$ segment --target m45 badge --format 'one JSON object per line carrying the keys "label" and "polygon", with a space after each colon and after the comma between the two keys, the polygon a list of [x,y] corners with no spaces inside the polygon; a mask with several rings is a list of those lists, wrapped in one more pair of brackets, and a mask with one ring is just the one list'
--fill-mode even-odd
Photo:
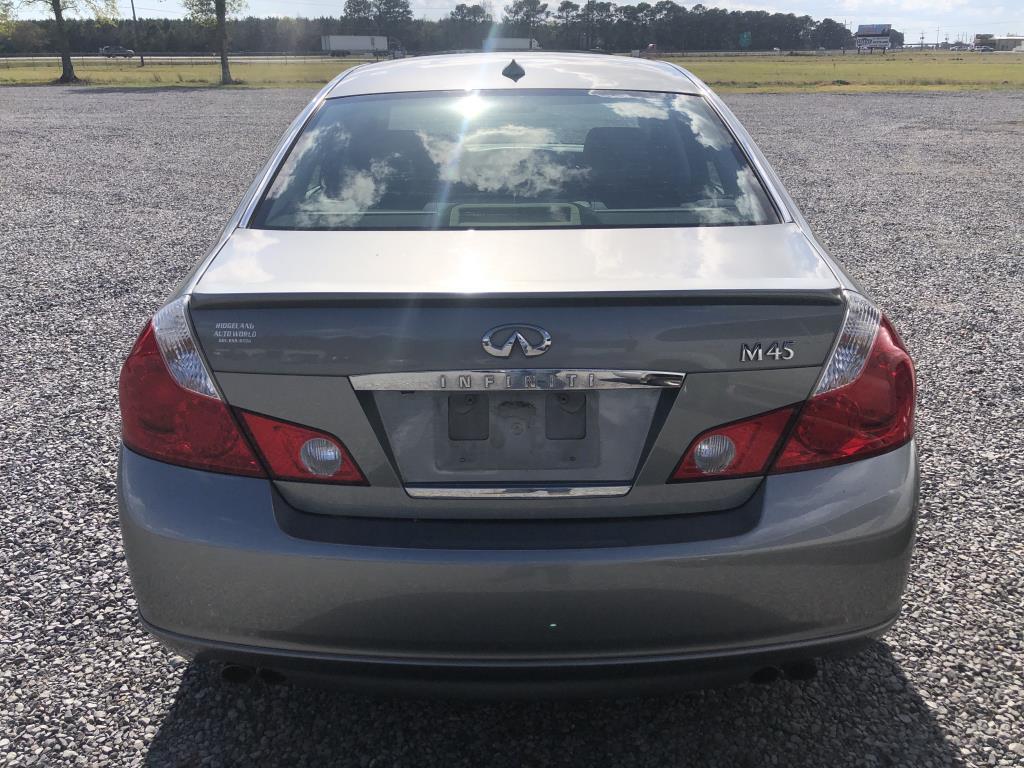
{"label": "m45 badge", "polygon": [[795,353],[791,341],[773,341],[765,347],[763,342],[758,342],[751,345],[742,344],[741,349],[740,362],[760,362],[766,359],[777,361],[787,361],[793,359]]}

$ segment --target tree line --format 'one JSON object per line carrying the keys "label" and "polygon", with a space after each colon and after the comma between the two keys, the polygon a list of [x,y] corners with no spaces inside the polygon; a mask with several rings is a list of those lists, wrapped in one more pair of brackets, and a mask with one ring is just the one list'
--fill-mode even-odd
{"label": "tree line", "polygon": [[652,3],[620,4],[609,2],[562,0],[556,5],[533,0],[512,0],[497,19],[481,4],[459,4],[441,20],[414,19],[407,0],[347,0],[341,17],[297,18],[229,18],[235,2],[194,0],[189,17],[177,19],[143,18],[134,26],[132,20],[102,15],[97,18],[25,19],[11,21],[0,33],[0,55],[52,53],[63,48],[58,25],[62,25],[67,47],[74,53],[94,53],[104,45],[122,45],[148,54],[220,51],[219,6],[225,8],[224,32],[233,52],[319,52],[322,34],[385,34],[404,49],[415,53],[482,48],[488,36],[534,37],[542,48],[618,52],[645,48],[652,43],[661,51],[693,51],[792,50],[853,48],[853,38],[845,26],[829,18],[818,21],[809,16],[761,11],[734,11],[697,5],[687,8],[669,0]]}

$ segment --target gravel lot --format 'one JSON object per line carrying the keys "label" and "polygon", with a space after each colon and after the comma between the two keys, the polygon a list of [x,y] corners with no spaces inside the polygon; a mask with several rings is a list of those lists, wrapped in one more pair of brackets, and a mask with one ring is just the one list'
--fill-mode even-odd
{"label": "gravel lot", "polygon": [[726,766],[1024,765],[1024,590],[1024,462],[1021,457],[1024,392],[1023,196],[1024,94],[731,96],[729,101],[766,150],[824,242],[891,314],[917,359],[921,386],[919,428],[924,474],[920,535],[903,618],[885,640],[854,659],[826,663],[817,681],[684,694],[674,698],[594,702],[472,703],[382,701],[322,691],[226,687],[209,670],[172,657],[139,629],[117,529],[114,490],[118,422],[114,384],[119,364],[140,326],[211,242],[285,125],[311,95],[303,91],[190,91],[0,88],[0,488],[0,762],[12,765],[215,765],[496,766],[708,764]]}

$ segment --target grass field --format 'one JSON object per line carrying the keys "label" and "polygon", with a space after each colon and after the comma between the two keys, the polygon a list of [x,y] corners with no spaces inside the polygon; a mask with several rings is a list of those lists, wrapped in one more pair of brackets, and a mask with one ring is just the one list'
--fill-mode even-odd
{"label": "grass field", "polygon": [[859,91],[865,92],[929,90],[1024,89],[1024,54],[991,54],[903,51],[891,54],[858,55],[850,52],[844,55],[729,57],[686,57],[674,60],[710,84],[717,90],[739,92]]}
{"label": "grass field", "polygon": [[[184,59],[180,61],[148,60],[145,67],[139,67],[137,60],[109,60],[98,58],[74,59],[76,75],[90,85],[143,87],[150,86],[205,86],[218,85],[220,78],[219,63]],[[341,71],[361,62],[338,59],[314,59],[307,61],[299,59],[248,62],[244,60],[231,61],[232,75],[246,87],[313,87],[325,83]],[[0,84],[42,84],[53,81],[60,73],[59,64],[36,60],[26,64],[13,60],[0,63]]]}
{"label": "grass field", "polygon": [[[726,92],[791,92],[812,91],[835,92],[877,92],[882,91],[1024,89],[1024,55],[902,51],[886,55],[837,54],[796,56],[690,56],[674,59],[719,90]],[[96,58],[76,60],[76,73],[90,85],[145,87],[150,86],[213,86],[219,81],[219,66],[202,60],[150,61],[145,68],[139,68],[136,61],[112,61]],[[327,82],[332,76],[358,62],[336,59],[286,60],[276,61],[239,59],[232,62],[232,74],[246,87],[311,87]],[[0,60],[0,84],[40,84],[51,82],[59,73],[55,63],[45,61]]]}

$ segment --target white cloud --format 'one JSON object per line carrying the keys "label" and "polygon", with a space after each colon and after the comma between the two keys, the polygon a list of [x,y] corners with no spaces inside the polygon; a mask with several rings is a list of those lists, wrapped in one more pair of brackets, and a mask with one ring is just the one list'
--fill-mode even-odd
{"label": "white cloud", "polygon": [[450,141],[421,132],[419,136],[430,158],[439,167],[439,178],[444,182],[468,186],[484,192],[506,192],[527,198],[558,191],[569,181],[580,176],[584,172],[553,162],[549,152],[540,151],[535,148],[554,142],[554,133],[547,129],[513,125],[507,125],[499,128],[484,128],[469,133],[460,141]]}

